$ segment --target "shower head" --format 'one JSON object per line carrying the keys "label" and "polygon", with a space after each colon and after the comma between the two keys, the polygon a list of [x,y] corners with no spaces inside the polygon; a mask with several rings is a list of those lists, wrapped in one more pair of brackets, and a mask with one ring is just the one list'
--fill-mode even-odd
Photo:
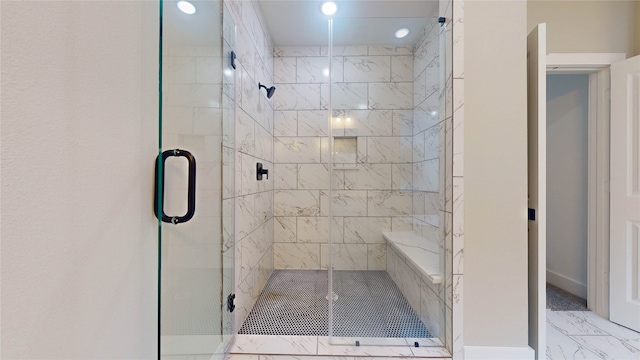
{"label": "shower head", "polygon": [[270,86],[272,87],[268,88],[260,83],[259,84],[259,89],[262,88],[263,88],[266,90],[267,94],[267,98],[271,98],[273,95],[276,89],[275,86]]}

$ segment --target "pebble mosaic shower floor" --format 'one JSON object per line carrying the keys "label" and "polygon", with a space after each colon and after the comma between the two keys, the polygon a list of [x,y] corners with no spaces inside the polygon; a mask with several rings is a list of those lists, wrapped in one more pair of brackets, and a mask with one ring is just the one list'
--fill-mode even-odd
{"label": "pebble mosaic shower floor", "polygon": [[[430,334],[388,274],[384,271],[334,271],[333,288],[338,298],[334,302],[334,336],[344,337],[431,338]],[[328,291],[328,272],[309,270],[276,270],[266,283],[255,305],[238,334],[312,336],[328,336],[328,302],[326,298]]]}

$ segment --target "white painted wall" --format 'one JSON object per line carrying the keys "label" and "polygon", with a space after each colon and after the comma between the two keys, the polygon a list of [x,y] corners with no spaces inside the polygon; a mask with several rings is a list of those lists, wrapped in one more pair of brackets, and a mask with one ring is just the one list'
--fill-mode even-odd
{"label": "white painted wall", "polygon": [[640,52],[640,32],[638,28],[640,20],[640,2],[632,0],[573,1],[563,0],[552,1],[530,0],[528,4],[528,30],[533,29],[537,23],[547,23],[548,33],[547,45],[549,53],[558,53],[567,52],[582,53],[595,52],[626,53],[629,57]]}
{"label": "white painted wall", "polygon": [[526,39],[527,3],[517,1],[466,1],[464,11],[465,32],[464,37],[464,96],[465,100],[464,157],[465,244],[464,249],[464,346],[528,347],[527,222],[527,86]]}
{"label": "white painted wall", "polygon": [[547,225],[547,280],[552,284],[581,297],[586,299],[587,269],[587,191],[588,159],[587,155],[588,145],[588,75],[548,75],[547,80]]}
{"label": "white painted wall", "polygon": [[156,359],[156,278],[157,234],[152,209],[153,164],[157,147],[157,5],[152,2],[12,2],[2,1],[2,128],[1,141],[2,169],[1,218],[2,260],[1,267],[2,297],[2,358],[75,359]]}

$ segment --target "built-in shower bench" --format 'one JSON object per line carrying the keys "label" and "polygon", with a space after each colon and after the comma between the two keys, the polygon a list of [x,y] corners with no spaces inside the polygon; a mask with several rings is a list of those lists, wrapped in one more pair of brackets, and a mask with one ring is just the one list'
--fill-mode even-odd
{"label": "built-in shower bench", "polygon": [[393,249],[398,254],[403,256],[410,265],[420,273],[419,275],[430,285],[438,285],[442,283],[442,277],[440,273],[439,261],[440,262],[439,248],[437,244],[424,238],[419,236],[412,232],[383,232],[383,236],[387,241],[387,245]]}

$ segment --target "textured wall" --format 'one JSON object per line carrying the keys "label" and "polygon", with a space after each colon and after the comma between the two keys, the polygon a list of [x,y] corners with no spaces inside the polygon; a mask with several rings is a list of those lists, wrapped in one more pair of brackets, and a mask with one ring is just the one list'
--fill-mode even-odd
{"label": "textured wall", "polygon": [[2,2],[2,216],[2,273],[2,358],[77,359],[156,359],[156,345],[157,243],[156,222],[152,212],[153,168],[157,145],[157,12],[157,4],[136,2]]}
{"label": "textured wall", "polygon": [[[413,72],[413,51],[411,47],[350,46],[335,48],[333,62],[333,135],[358,138],[336,140],[334,159],[335,163],[350,163],[353,169],[333,170],[334,269],[383,270],[386,266],[384,241],[381,231],[409,231],[412,227],[411,219]],[[326,269],[328,260],[328,202],[326,190],[329,185],[327,162],[329,154],[327,109],[329,94],[327,48],[318,46],[275,48],[274,77],[279,92],[275,98],[275,138],[274,142],[275,176],[274,212],[276,217],[274,255],[276,268],[307,269]]]}
{"label": "textured wall", "polygon": [[[273,156],[273,111],[272,104],[275,97],[282,96],[278,89],[274,98],[268,100],[264,91],[258,88],[258,81],[269,86],[273,83],[273,52],[269,36],[265,29],[258,5],[253,1],[230,1],[224,3],[235,22],[237,30],[234,48],[237,54],[237,62],[235,92],[235,161],[236,173],[235,190],[236,194],[235,241],[236,326],[241,326],[273,269],[273,185],[274,181]],[[269,180],[256,181],[256,162],[262,162],[265,168],[270,170]]]}
{"label": "textured wall", "polygon": [[[527,4],[523,2],[465,1],[464,7],[464,198],[464,297],[469,300],[464,302],[464,346],[528,347],[527,228],[527,113],[526,36]],[[461,283],[462,277],[454,276],[456,286]],[[486,21],[498,17],[500,22]],[[454,98],[457,91],[454,82]]]}
{"label": "textured wall", "polygon": [[532,29],[539,23],[547,23],[547,44],[549,53],[588,53],[599,52],[626,53],[628,57],[640,53],[640,32],[637,27],[640,22],[640,3],[636,0],[562,1],[564,0],[548,1],[535,0],[527,2],[528,8],[528,31]]}

